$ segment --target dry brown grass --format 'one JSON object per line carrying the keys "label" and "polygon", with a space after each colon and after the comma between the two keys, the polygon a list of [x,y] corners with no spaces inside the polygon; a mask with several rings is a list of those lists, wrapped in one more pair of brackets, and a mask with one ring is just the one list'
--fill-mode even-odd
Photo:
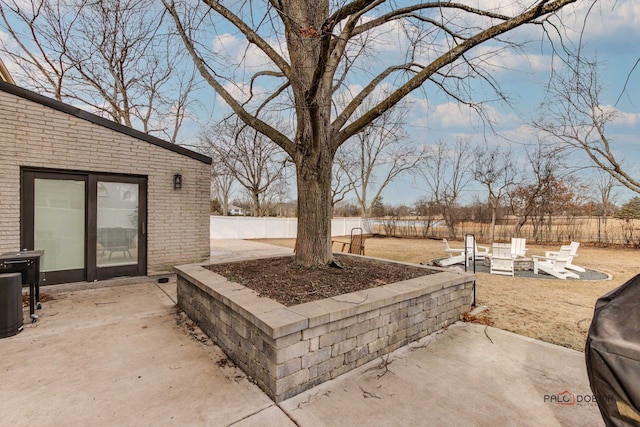
{"label": "dry brown grass", "polygon": [[[477,305],[489,306],[488,319],[498,328],[577,350],[583,351],[587,331],[592,318],[594,304],[598,297],[619,286],[636,274],[640,273],[640,251],[631,249],[594,248],[581,246],[575,264],[608,273],[613,276],[612,280],[594,281],[583,281],[516,278],[477,273]],[[417,263],[428,263],[431,259],[445,256],[443,242],[435,240],[384,238],[369,238],[366,242],[366,255],[375,257]],[[528,244],[527,255],[544,255],[544,250],[557,250],[556,246],[537,246]],[[294,248],[294,239],[268,239],[261,242]]]}
{"label": "dry brown grass", "polygon": [[[534,240],[534,230],[532,225],[529,221],[523,226],[518,235],[525,238],[529,241],[548,242],[575,241],[599,243],[602,247],[614,244],[626,245],[630,247],[640,244],[640,224],[637,220],[630,223],[620,219],[610,218],[605,221],[597,217],[554,217],[550,226],[545,225],[536,233],[538,238]],[[374,232],[384,235],[409,238],[422,237],[423,229],[418,227],[388,227],[394,223],[389,219],[385,219],[387,226],[379,225],[374,226]],[[488,238],[490,230],[490,224],[467,221],[462,221],[457,226],[458,234],[461,236],[467,233],[474,233],[479,242],[483,242]],[[495,237],[496,241],[509,241],[514,232],[517,218],[513,217],[508,220],[503,220],[496,224]],[[429,229],[429,236],[437,238],[448,238],[449,230],[444,226]]]}

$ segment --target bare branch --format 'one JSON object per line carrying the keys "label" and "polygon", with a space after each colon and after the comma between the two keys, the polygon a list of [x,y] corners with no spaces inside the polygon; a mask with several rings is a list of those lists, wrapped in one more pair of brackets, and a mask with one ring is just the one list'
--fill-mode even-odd
{"label": "bare branch", "polygon": [[605,171],[630,190],[640,193],[640,180],[631,174],[616,153],[614,143],[607,134],[606,126],[615,120],[617,112],[611,109],[603,107],[600,103],[601,85],[599,81],[597,61],[588,61],[584,58],[573,58],[567,61],[568,71],[568,76],[558,75],[552,85],[549,100],[542,108],[543,113],[542,118],[534,122],[534,126],[559,142],[566,148],[577,149],[586,154],[597,167]]}
{"label": "bare branch", "polygon": [[246,111],[238,101],[224,87],[210,70],[207,66],[205,61],[199,56],[193,44],[184,27],[173,2],[169,3],[165,0],[162,0],[164,5],[167,9],[174,20],[179,33],[186,47],[202,77],[209,83],[239,117],[247,124],[267,136],[285,150],[288,154],[293,155],[295,152],[295,144],[283,134],[262,120]]}
{"label": "bare branch", "polygon": [[[291,71],[290,66],[274,48],[265,40],[261,37],[248,25],[241,19],[224,6],[223,6],[221,2],[213,0],[203,0],[211,9],[215,11],[241,31],[250,43],[252,43],[259,47],[273,62],[284,75],[289,79],[291,78]],[[162,0],[165,5],[167,5],[166,0]]]}
{"label": "bare branch", "polygon": [[416,75],[367,112],[340,131],[335,140],[338,145],[361,130],[369,123],[379,116],[382,112],[390,108],[411,92],[419,87],[436,72],[449,64],[453,63],[467,52],[486,41],[494,38],[524,24],[533,22],[537,19],[554,12],[569,4],[573,3],[577,0],[556,0],[554,1],[542,1],[520,14],[488,28],[465,40],[421,69]]}

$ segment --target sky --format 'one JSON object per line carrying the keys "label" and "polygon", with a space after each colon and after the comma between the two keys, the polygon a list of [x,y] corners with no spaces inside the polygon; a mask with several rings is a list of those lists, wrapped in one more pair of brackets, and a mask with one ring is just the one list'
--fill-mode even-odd
{"label": "sky", "polygon": [[[506,51],[488,58],[490,74],[509,98],[510,103],[492,102],[486,104],[486,111],[493,123],[492,129],[470,109],[426,86],[424,90],[413,91],[407,98],[411,107],[406,114],[406,128],[410,144],[418,148],[441,140],[452,141],[462,138],[478,146],[493,146],[510,147],[519,162],[525,161],[524,148],[536,142],[536,134],[529,125],[541,112],[540,107],[551,71],[558,68],[558,58],[554,58],[545,36],[535,26],[516,30],[511,36],[514,41],[529,40],[519,52]],[[562,14],[565,25],[564,40],[575,44],[581,39],[583,55],[596,58],[602,63],[601,74],[604,92],[603,104],[617,112],[618,117],[608,129],[611,139],[615,141],[616,150],[636,179],[640,175],[640,117],[640,69],[634,70],[634,66],[640,57],[640,3],[636,0],[601,0],[587,13],[586,7],[591,1],[579,0],[576,6],[569,6]],[[239,96],[247,93],[241,72],[270,68],[263,54],[240,38],[231,27],[216,23],[217,34],[208,34],[201,42],[219,55],[215,67],[225,67],[237,81],[228,80],[226,88]],[[187,146],[195,144],[201,125],[215,121],[229,114],[229,109],[206,83],[201,83],[197,92],[198,108],[183,126],[182,139]],[[397,179],[383,192],[383,201],[388,204],[411,204],[427,194],[425,182],[408,175]],[[398,59],[401,63],[400,48],[407,43],[406,34],[399,28],[393,26],[377,33],[376,43],[370,52],[373,58]],[[513,0],[468,0],[464,3],[507,11],[519,3],[532,3]],[[492,96],[486,86],[471,83],[468,88],[475,100]],[[485,198],[484,191],[477,185],[470,185],[464,193],[464,201],[471,201],[474,197]],[[366,82],[356,80],[348,81],[349,89],[356,90]],[[583,165],[588,163],[579,155],[573,154],[570,162]],[[286,48],[280,40],[269,40],[277,50],[284,52]],[[480,55],[489,51],[491,45],[478,47],[473,51]],[[633,194],[620,189],[620,201],[628,200]],[[591,169],[582,172],[586,179],[594,173]],[[368,71],[375,72],[376,60]],[[256,92],[268,88],[257,85]],[[292,185],[291,198],[295,198],[295,191]]]}
{"label": "sky", "polygon": [[[518,162],[525,162],[524,148],[534,143],[538,134],[528,125],[541,114],[540,107],[551,72],[558,69],[559,60],[552,55],[549,42],[536,27],[516,30],[512,37],[516,40],[529,40],[520,52],[506,51],[490,58],[491,75],[508,96],[510,103],[488,102],[486,110],[493,123],[493,130],[470,109],[429,89],[412,92],[408,98],[411,106],[406,116],[406,129],[412,144],[418,147],[441,139],[454,142],[456,138],[462,138],[478,146],[498,146],[511,148]],[[636,177],[640,177],[640,128],[640,71],[633,68],[640,55],[640,2],[629,0],[601,0],[587,15],[584,1],[562,13],[567,27],[564,40],[575,44],[582,40],[582,54],[602,62],[601,75],[604,91],[602,100],[607,107],[616,111],[619,116],[608,129],[611,139],[615,141],[616,151]],[[215,51],[227,55],[230,63],[243,61],[243,69],[257,69],[268,65],[263,55],[255,48],[247,47],[243,40],[232,32],[222,33],[211,41]],[[383,193],[384,203],[410,205],[428,193],[426,183],[420,179],[406,174],[393,181]],[[397,46],[407,42],[397,29],[390,28],[378,35],[373,55],[388,59],[402,51]],[[469,202],[476,197],[482,200],[486,197],[479,185],[471,183],[463,194],[463,201]],[[485,8],[487,4],[514,6],[514,1],[478,0],[479,5]],[[474,85],[471,89],[479,98],[492,96],[484,86]],[[568,161],[581,166],[588,163],[582,155],[573,153]],[[619,202],[626,201],[635,194],[619,187]],[[214,104],[218,113],[229,109],[217,98]],[[595,171],[587,169],[580,173],[587,181]],[[228,87],[241,97],[242,85]],[[489,51],[489,47],[480,45],[475,52]],[[358,89],[358,82],[350,81],[353,89]],[[209,96],[215,98],[210,89],[205,89]]]}

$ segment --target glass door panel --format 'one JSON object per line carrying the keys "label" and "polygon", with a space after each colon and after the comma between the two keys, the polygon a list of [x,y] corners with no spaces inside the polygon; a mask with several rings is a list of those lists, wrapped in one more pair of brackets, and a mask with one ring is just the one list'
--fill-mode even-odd
{"label": "glass door panel", "polygon": [[48,179],[35,178],[34,183],[34,249],[45,251],[41,266],[42,272],[49,272],[67,270],[84,269],[85,263],[85,184],[84,180]]}
{"label": "glass door panel", "polygon": [[139,185],[135,183],[99,181],[97,183],[97,222],[96,245],[96,261],[97,267],[121,266],[138,264],[138,245]]}

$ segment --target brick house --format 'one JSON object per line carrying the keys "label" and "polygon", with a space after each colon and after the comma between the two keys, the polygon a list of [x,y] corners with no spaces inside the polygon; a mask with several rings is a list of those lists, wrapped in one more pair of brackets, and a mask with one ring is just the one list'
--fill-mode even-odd
{"label": "brick house", "polygon": [[0,253],[22,249],[45,249],[41,268],[44,273],[44,284],[101,280],[114,277],[154,275],[170,272],[173,265],[197,262],[209,258],[209,184],[211,159],[205,156],[5,82],[0,80]]}

